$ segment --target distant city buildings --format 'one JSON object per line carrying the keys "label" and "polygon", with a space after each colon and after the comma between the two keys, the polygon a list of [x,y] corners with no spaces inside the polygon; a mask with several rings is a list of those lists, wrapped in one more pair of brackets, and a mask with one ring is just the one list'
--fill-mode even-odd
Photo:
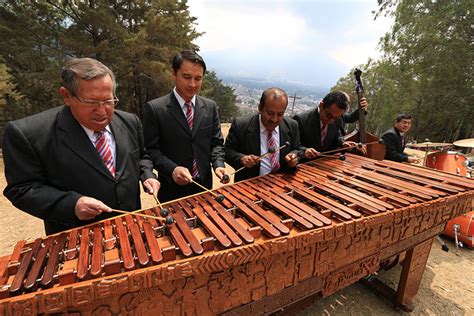
{"label": "distant city buildings", "polygon": [[[264,89],[256,88],[250,88],[245,86],[241,84],[229,83],[225,83],[235,89],[234,93],[236,96],[236,104],[240,111],[240,114],[243,115],[255,113],[258,111],[257,108],[260,98]],[[289,95],[289,102],[287,110],[285,114],[288,116],[307,111],[314,108],[319,102],[322,97],[319,95],[309,94],[311,95],[298,94],[293,107],[293,100],[292,96],[295,94],[290,91],[286,91]]]}

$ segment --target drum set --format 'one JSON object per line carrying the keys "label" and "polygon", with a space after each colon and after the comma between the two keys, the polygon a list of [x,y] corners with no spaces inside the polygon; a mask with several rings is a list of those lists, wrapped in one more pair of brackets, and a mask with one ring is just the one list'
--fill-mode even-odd
{"label": "drum set", "polygon": [[[474,178],[474,138],[459,140],[452,143],[436,143],[428,142],[412,144],[407,144],[407,146],[416,149],[425,151],[425,157],[422,165],[427,167],[467,177]],[[455,240],[456,250],[456,254],[459,255],[459,248],[466,244],[469,248],[474,249],[474,210],[466,210],[466,214],[455,218],[449,221],[446,226],[443,234]],[[451,150],[454,146],[461,147],[464,153]],[[441,242],[443,250],[448,251],[446,244],[438,237],[438,240]]]}
{"label": "drum set", "polygon": [[468,153],[464,154],[460,152],[452,150],[453,146],[464,148],[465,152],[471,151],[474,146],[474,138],[469,139],[459,140],[452,143],[435,143],[429,142],[407,144],[407,146],[416,149],[425,151],[425,156],[422,164],[427,167],[446,172],[469,177],[473,177],[474,170],[473,166],[474,158],[474,153]]}

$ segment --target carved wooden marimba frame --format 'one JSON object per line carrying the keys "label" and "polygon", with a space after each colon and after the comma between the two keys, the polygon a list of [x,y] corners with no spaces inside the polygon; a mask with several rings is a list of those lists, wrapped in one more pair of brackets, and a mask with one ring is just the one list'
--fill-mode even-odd
{"label": "carved wooden marimba frame", "polygon": [[[216,191],[227,197],[222,203],[216,202],[208,192],[166,204],[175,218],[175,223],[166,225],[155,219],[129,215],[108,220],[30,242],[18,241],[12,254],[0,259],[0,313],[7,315],[28,315],[40,313],[78,313],[86,315],[118,314],[167,315],[209,315],[216,314],[255,315],[271,313],[311,295],[327,296],[377,271],[396,255],[406,252],[400,283],[394,295],[394,303],[406,310],[417,292],[434,237],[442,232],[447,221],[463,213],[473,202],[474,182],[470,179],[420,167],[386,161],[381,162],[348,154],[344,162],[336,158],[326,158],[299,165],[294,173],[268,175],[227,186]],[[159,214],[159,209],[155,208],[144,211],[147,215]]]}

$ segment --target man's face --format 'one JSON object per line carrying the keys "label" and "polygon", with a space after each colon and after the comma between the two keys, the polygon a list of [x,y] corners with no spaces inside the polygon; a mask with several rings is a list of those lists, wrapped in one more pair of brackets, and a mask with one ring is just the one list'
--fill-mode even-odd
{"label": "man's face", "polygon": [[113,88],[113,83],[111,77],[107,75],[100,78],[89,80],[78,79],[78,83],[77,96],[73,96],[70,91],[63,87],[60,88],[60,93],[62,96],[65,104],[70,107],[72,114],[77,121],[84,126],[94,131],[102,131],[112,120],[115,107],[104,104],[100,104],[93,105],[89,102],[83,102],[86,101],[104,101],[114,99]]}
{"label": "man's face", "polygon": [[320,105],[320,119],[324,125],[329,124],[341,117],[344,113],[345,111],[344,109],[340,109],[336,104],[333,104],[328,107],[324,107],[324,105],[321,101]]}
{"label": "man's face", "polygon": [[412,119],[403,119],[398,122],[395,122],[395,127],[399,132],[404,133],[408,132],[412,125]]}
{"label": "man's face", "polygon": [[278,98],[271,98],[266,100],[264,105],[258,109],[261,116],[262,125],[263,124],[267,130],[272,131],[282,122],[287,105],[287,100],[283,96]]}
{"label": "man's face", "polygon": [[176,73],[173,73],[173,79],[175,82],[176,89],[179,95],[187,102],[191,100],[193,96],[197,94],[201,87],[204,76],[204,68],[200,64],[191,62],[185,59]]}

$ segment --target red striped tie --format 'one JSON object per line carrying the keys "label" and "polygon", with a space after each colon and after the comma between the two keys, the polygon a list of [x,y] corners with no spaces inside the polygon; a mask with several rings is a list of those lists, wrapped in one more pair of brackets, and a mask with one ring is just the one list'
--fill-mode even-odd
{"label": "red striped tie", "polygon": [[321,125],[320,130],[321,142],[321,146],[323,146],[325,142],[327,134],[328,126],[328,124],[324,124],[320,123]]}
{"label": "red striped tie", "polygon": [[106,166],[112,175],[115,176],[115,166],[111,148],[109,143],[106,137],[105,136],[105,130],[99,132],[95,132],[96,139],[95,143],[95,147],[103,161]]}
{"label": "red striped tie", "polygon": [[[194,114],[193,107],[191,102],[187,102],[185,103],[186,109],[186,117],[190,130],[194,129],[193,128],[193,124]],[[192,176],[194,178],[198,178],[199,176],[199,170],[196,159],[195,158],[193,159]]]}
{"label": "red striped tie", "polygon": [[271,164],[272,172],[276,172],[280,167],[279,158],[279,153],[275,150],[277,150],[276,143],[273,136],[273,131],[271,131],[267,130],[268,135],[267,139],[267,143],[268,151],[274,150],[274,152],[273,153],[269,155]]}

